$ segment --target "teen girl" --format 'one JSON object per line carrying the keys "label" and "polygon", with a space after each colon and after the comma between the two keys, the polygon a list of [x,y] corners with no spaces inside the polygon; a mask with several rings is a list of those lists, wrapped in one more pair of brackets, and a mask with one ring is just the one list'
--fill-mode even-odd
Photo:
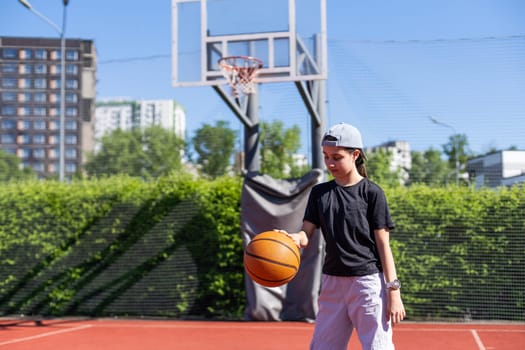
{"label": "teen girl", "polygon": [[300,248],[305,246],[319,227],[326,241],[326,253],[324,262],[318,313],[315,323],[315,328],[310,347],[311,350],[346,350],[354,328],[365,350],[394,349],[392,338],[392,323],[398,323],[406,316],[400,293],[400,283],[397,278],[395,265],[389,242],[389,231],[394,227],[383,190],[367,178],[361,133],[356,128],[348,124],[342,123],[331,127],[324,135],[322,142],[325,165],[333,177],[331,181],[317,185],[311,191],[300,232],[288,234]]}

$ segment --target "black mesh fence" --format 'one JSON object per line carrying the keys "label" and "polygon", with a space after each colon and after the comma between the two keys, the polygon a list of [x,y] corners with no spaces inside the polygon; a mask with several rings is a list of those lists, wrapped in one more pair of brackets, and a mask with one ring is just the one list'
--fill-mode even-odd
{"label": "black mesh fence", "polygon": [[[31,219],[19,221],[28,226],[22,238],[4,229],[11,226],[8,217],[3,217],[2,244],[0,254],[0,315],[169,317],[174,318],[212,317],[219,318],[241,318],[244,299],[242,252],[239,224],[239,204],[238,181],[215,186],[213,195],[204,196],[199,201],[158,199],[140,204],[123,202],[117,203],[77,233],[60,236],[59,230],[36,234],[37,227]],[[424,186],[386,189],[396,227],[390,235],[398,272],[403,283],[402,292],[409,319],[461,321],[468,320],[498,320],[525,321],[525,195],[522,187],[477,190],[472,187],[457,187],[432,188]],[[3,208],[3,212],[16,217],[17,208]],[[231,195],[224,195],[227,186],[236,186]],[[33,230],[36,235],[28,240],[25,236]],[[163,201],[170,203],[161,209],[157,204]],[[56,222],[51,215],[49,222]]]}

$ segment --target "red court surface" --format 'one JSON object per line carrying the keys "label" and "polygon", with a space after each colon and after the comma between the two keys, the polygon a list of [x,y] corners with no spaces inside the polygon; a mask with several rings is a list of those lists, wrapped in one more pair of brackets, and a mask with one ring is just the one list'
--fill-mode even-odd
{"label": "red court surface", "polygon": [[[39,327],[33,322],[16,323],[8,320],[0,320],[0,350],[8,349],[13,350],[64,350],[68,349],[83,350],[91,349],[136,350],[150,349],[155,350],[173,349],[196,350],[271,350],[275,349],[298,350],[307,350],[313,329],[313,324],[286,322],[226,322],[204,321],[178,321],[95,319],[82,320],[66,319],[58,320],[45,320]],[[525,349],[525,324],[488,324],[468,323],[456,324],[416,323],[406,322],[394,328],[394,341],[398,350],[508,350]],[[355,333],[347,349],[361,349]]]}

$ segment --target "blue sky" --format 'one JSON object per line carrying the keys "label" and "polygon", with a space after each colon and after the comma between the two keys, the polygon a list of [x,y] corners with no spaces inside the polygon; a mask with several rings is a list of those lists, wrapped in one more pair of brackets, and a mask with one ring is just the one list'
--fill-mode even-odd
{"label": "blue sky", "polygon": [[[466,134],[473,152],[480,155],[492,148],[503,149],[513,146],[525,150],[525,0],[391,0],[345,1],[327,0],[328,73],[327,92],[327,125],[347,121],[361,129],[365,143],[370,146],[391,140],[407,140],[415,151],[441,147],[454,131]],[[171,86],[171,0],[144,1],[122,0],[70,0],[67,15],[66,37],[94,40],[98,52],[97,83],[97,98],[128,97],[135,99],[174,99],[186,108],[189,138],[203,123],[226,119],[232,128],[242,130],[241,125],[210,87],[175,88]],[[303,131],[303,151],[308,152],[308,116],[293,84],[262,84],[259,99],[261,120],[283,119],[288,124],[298,124]],[[0,36],[58,37],[51,27],[14,0],[0,0]],[[61,0],[32,0],[31,5],[60,26],[62,18]],[[448,128],[430,122],[429,115],[452,127]]]}

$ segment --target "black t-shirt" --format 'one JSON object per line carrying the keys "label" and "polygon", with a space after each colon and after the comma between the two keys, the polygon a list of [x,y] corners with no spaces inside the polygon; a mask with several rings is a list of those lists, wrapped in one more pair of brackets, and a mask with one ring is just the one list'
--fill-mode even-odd
{"label": "black t-shirt", "polygon": [[326,254],[322,273],[339,276],[361,276],[381,272],[382,268],[376,245],[374,234],[375,229],[387,228],[392,229],[394,225],[390,215],[385,194],[381,188],[366,177],[357,184],[345,187],[339,186],[333,180],[325,183],[319,184],[312,188],[305,213],[304,219],[320,227],[326,242]]}

